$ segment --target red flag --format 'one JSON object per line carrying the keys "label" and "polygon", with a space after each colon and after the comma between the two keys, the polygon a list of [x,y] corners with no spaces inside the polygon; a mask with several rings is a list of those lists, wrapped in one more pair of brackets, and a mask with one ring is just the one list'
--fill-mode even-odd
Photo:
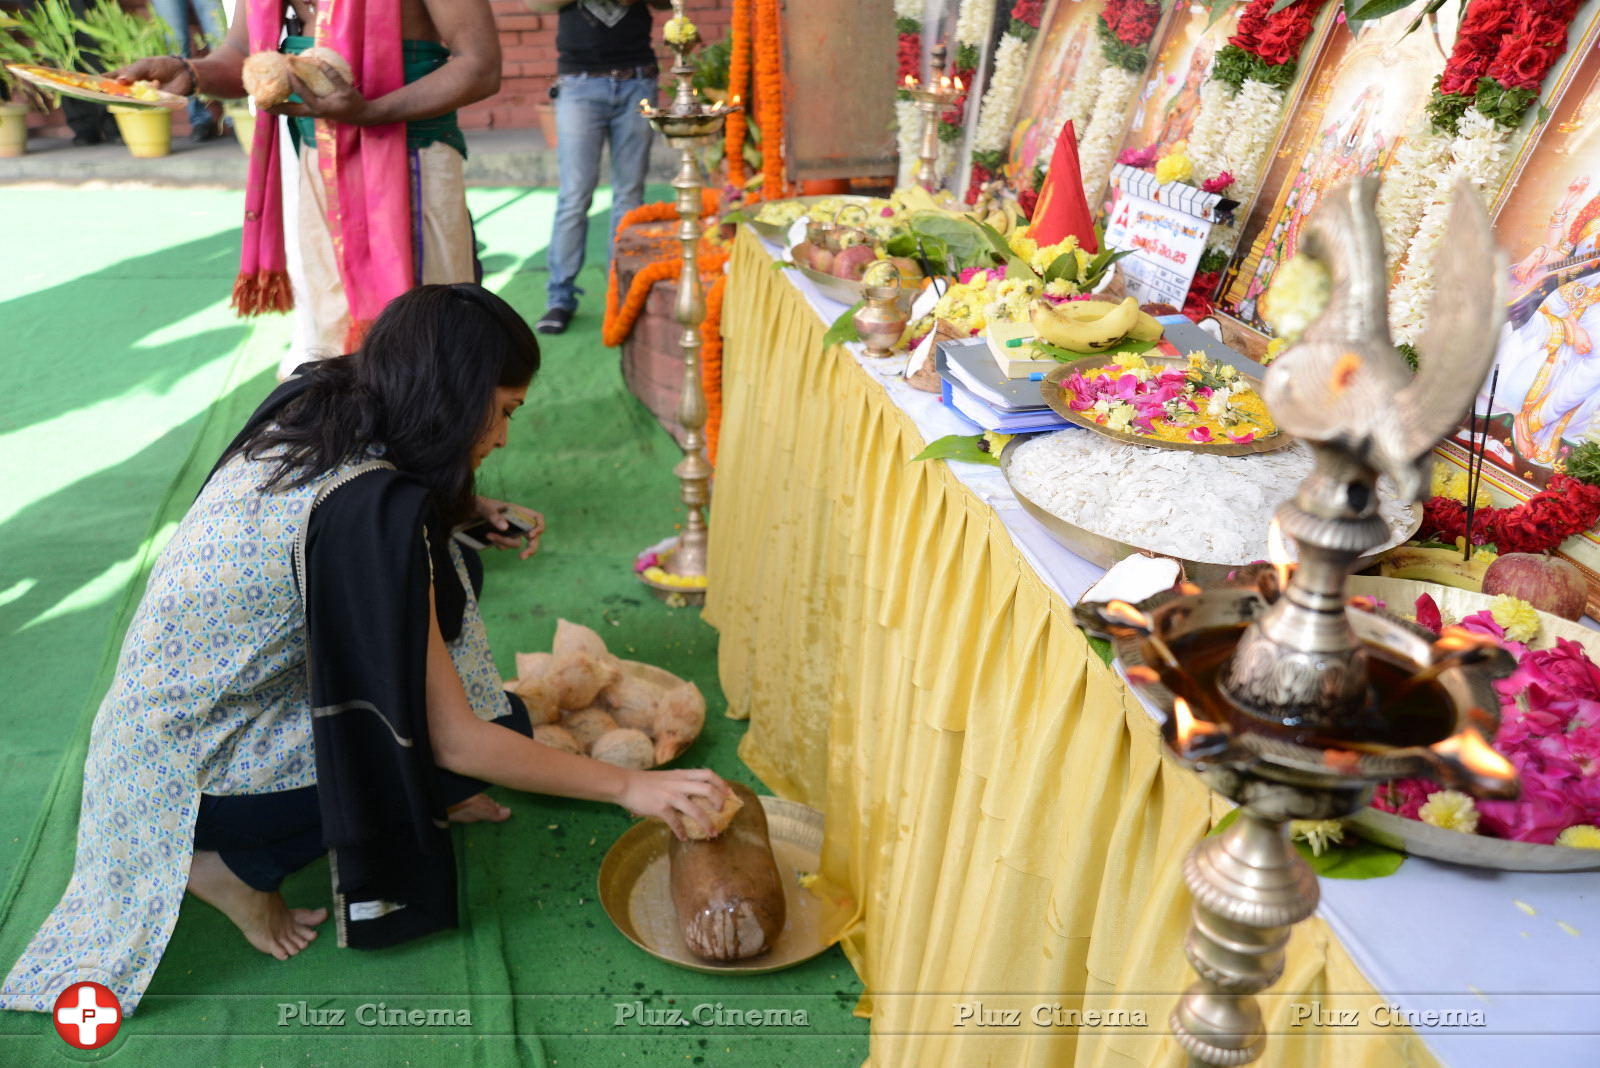
{"label": "red flag", "polygon": [[1069,119],[1058,136],[1052,158],[1041,187],[1029,230],[1032,237],[1042,246],[1056,244],[1070,234],[1077,237],[1080,248],[1091,253],[1098,251],[1091,212],[1082,188],[1082,179],[1074,125]]}

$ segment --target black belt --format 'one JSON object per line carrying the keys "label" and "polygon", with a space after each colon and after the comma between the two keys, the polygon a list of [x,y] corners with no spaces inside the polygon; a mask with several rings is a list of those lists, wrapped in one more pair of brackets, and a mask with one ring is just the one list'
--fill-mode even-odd
{"label": "black belt", "polygon": [[659,77],[659,67],[654,64],[644,66],[597,71],[558,71],[558,77],[595,78],[604,78],[614,80],[628,80]]}

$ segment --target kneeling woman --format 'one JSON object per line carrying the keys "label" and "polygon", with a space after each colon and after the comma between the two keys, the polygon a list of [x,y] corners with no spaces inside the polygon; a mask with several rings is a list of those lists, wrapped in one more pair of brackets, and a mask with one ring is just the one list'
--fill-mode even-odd
{"label": "kneeling woman", "polygon": [[457,925],[455,873],[446,808],[491,818],[499,814],[470,777],[529,791],[616,802],[637,814],[661,817],[677,831],[720,806],[728,788],[709,770],[632,772],[534,743],[525,710],[503,690],[488,648],[468,561],[449,533],[475,513],[474,469],[498,445],[539,364],[538,345],[526,324],[504,302],[475,285],[423,286],[392,302],[355,356],[314,365],[271,395],[224,455],[155,566],[93,728],[86,765],[75,870],[66,893],[0,988],[0,1007],[48,1011],[60,991],[81,979],[104,983],[130,1011],[145,991],[173,929],[185,889],[227,913],[256,948],[282,959],[306,947],[327,911],[288,908],[277,891],[285,875],[331,852],[335,916],[341,944],[373,948]]}

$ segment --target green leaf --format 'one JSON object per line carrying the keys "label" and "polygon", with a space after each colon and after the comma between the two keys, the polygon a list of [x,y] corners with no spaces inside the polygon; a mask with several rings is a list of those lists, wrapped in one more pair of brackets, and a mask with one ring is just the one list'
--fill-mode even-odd
{"label": "green leaf", "polygon": [[916,236],[907,232],[895,233],[885,244],[885,253],[889,256],[915,258],[920,252]]}
{"label": "green leaf", "polygon": [[1547,122],[1551,115],[1551,110],[1545,103],[1541,101],[1536,112],[1537,122],[1541,124]]}
{"label": "green leaf", "polygon": [[[1393,13],[1411,5],[1416,0],[1367,0],[1363,3],[1354,3],[1350,0],[1346,0],[1346,19],[1351,22],[1370,21]],[[1352,14],[1351,7],[1357,8]]]}
{"label": "green leaf", "polygon": [[1036,351],[1062,362],[1071,362],[1091,357],[1103,356],[1108,358],[1121,354],[1146,352],[1156,347],[1157,342],[1128,338],[1109,348],[1093,352],[1078,352],[1036,339],[1029,344]]}
{"label": "green leaf", "polygon": [[735,209],[723,215],[720,221],[724,224],[733,224],[746,223],[755,221],[755,216],[748,212],[742,209]]}
{"label": "green leaf", "polygon": [[1233,6],[1234,0],[1209,0],[1210,11],[1206,28],[1208,29],[1221,19],[1229,10]]}
{"label": "green leaf", "polygon": [[933,239],[944,244],[944,257],[949,273],[976,266],[987,267],[995,263],[988,241],[975,223],[969,219],[938,211],[922,211],[913,214],[908,223],[911,231],[925,239],[925,246],[931,258],[934,251]]}
{"label": "green leaf", "polygon": [[1007,277],[1025,280],[1037,280],[1039,276],[1030,265],[1012,250],[1007,239],[991,226],[982,221],[975,224],[989,244],[994,253],[1007,267]]}
{"label": "green leaf", "polygon": [[1327,846],[1320,856],[1313,855],[1309,845],[1300,841],[1294,842],[1295,848],[1319,876],[1327,878],[1348,879],[1369,879],[1392,875],[1400,868],[1405,858],[1404,854],[1355,836],[1347,829],[1345,842]]}
{"label": "green leaf", "polygon": [[995,466],[999,466],[999,457],[978,447],[984,435],[950,435],[933,441],[913,459],[914,461],[940,459]]}
{"label": "green leaf", "polygon": [[1080,280],[1078,260],[1075,252],[1068,252],[1060,255],[1048,266],[1043,277],[1046,284],[1062,279],[1066,279],[1075,283]]}
{"label": "green leaf", "polygon": [[1105,665],[1109,666],[1114,658],[1115,654],[1112,645],[1108,640],[1091,635],[1086,635],[1087,641],[1090,648],[1102,661]]}
{"label": "green leaf", "polygon": [[1233,823],[1237,821],[1242,810],[1236,807],[1224,815],[1211,830],[1207,833],[1206,837],[1218,835],[1230,827]]}
{"label": "green leaf", "polygon": [[864,301],[858,301],[838,317],[824,334],[823,341],[824,350],[848,342],[860,341],[860,337],[853,321],[854,314],[864,306]]}
{"label": "green leaf", "polygon": [[784,270],[797,269],[799,265],[790,261],[784,260],[775,260],[770,265],[770,269],[775,271]]}
{"label": "green leaf", "polygon": [[1274,14],[1300,1],[1298,0],[1278,0],[1270,10],[1268,14]]}

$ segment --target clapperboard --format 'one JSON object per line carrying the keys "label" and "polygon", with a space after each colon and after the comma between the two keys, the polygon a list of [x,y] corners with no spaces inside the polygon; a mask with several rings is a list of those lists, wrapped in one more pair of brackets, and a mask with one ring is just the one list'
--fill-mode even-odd
{"label": "clapperboard", "polygon": [[1112,183],[1115,197],[1106,228],[1106,242],[1114,248],[1135,250],[1133,255],[1121,260],[1117,268],[1125,276],[1128,292],[1144,303],[1163,303],[1182,308],[1213,224],[1230,222],[1235,202],[1184,183],[1158,183],[1151,173],[1120,163],[1113,168]]}

